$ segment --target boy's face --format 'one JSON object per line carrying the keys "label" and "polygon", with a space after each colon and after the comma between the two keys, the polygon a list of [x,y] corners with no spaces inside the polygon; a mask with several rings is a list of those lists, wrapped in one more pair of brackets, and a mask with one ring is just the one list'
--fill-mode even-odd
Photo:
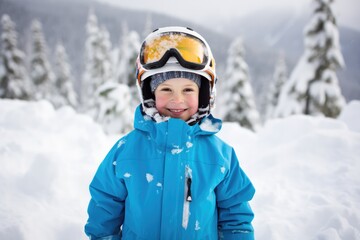
{"label": "boy's face", "polygon": [[186,121],[193,115],[198,111],[199,88],[197,84],[191,80],[183,78],[173,78],[175,79],[170,79],[164,82],[157,87],[155,91],[155,97],[156,107],[160,114],[164,116],[168,116],[174,118],[179,118]]}

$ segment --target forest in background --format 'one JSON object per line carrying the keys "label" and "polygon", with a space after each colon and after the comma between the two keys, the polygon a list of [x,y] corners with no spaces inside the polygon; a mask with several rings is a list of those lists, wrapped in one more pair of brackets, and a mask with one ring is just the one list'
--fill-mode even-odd
{"label": "forest in background", "polygon": [[[124,44],[128,32],[133,38],[136,33],[135,40],[127,41],[133,43],[140,42],[146,33],[155,26],[170,25],[189,25],[189,23],[162,15],[135,11],[123,10],[111,7],[95,2],[79,1],[74,3],[53,1],[46,2],[39,0],[29,3],[17,0],[9,2],[2,0],[0,2],[1,11],[13,12],[16,29],[19,34],[19,46],[27,56],[32,51],[30,23],[37,18],[42,23],[47,49],[46,53],[50,65],[55,63],[55,45],[60,43],[64,45],[69,57],[69,66],[72,70],[74,86],[77,94],[81,96],[84,89],[82,83],[86,74],[86,49],[87,27],[89,20],[89,13],[93,8],[93,13],[99,20],[99,27],[107,32],[107,44],[110,52],[109,56],[112,62],[120,63],[120,59],[115,58],[121,54],[121,44]],[[254,98],[261,115],[265,115],[265,108],[263,104],[270,84],[273,80],[273,75],[276,70],[276,64],[280,50],[275,47],[267,48],[258,41],[250,42],[245,42],[246,52],[244,59],[247,63],[248,79],[254,92]],[[357,99],[359,81],[355,78],[350,77],[346,78],[342,76],[345,72],[348,76],[355,75],[357,69],[350,66],[359,66],[355,47],[350,56],[347,49],[356,41],[356,34],[351,30],[346,30],[345,33],[352,33],[355,37],[348,41],[344,40],[340,31],[340,39],[351,44],[341,44],[347,68],[339,72],[339,79],[342,92],[347,100]],[[228,57],[228,50],[235,37],[225,36],[199,26],[193,27],[208,39],[218,63],[219,87],[227,80],[226,72]],[[295,52],[304,47],[289,47],[290,50],[283,50],[284,61],[290,72],[298,60]],[[123,68],[118,67],[114,68],[116,74],[126,74],[127,67]],[[126,84],[130,79],[129,85],[131,88],[131,72],[127,79],[123,77],[118,82]],[[303,38],[301,34],[297,41],[292,41],[294,46],[296,42],[303,45]],[[123,58],[123,62],[130,60],[129,65],[133,68],[131,53],[127,60]],[[24,58],[24,64],[29,68],[29,60]],[[131,90],[131,96],[137,97],[135,91]],[[244,33],[244,37],[247,41],[251,38]],[[259,45],[253,46],[250,43]]]}

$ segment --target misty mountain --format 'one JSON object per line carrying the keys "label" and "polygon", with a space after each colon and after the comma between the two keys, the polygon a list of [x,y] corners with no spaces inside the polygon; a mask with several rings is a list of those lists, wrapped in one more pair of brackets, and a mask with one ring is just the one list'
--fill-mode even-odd
{"label": "misty mountain", "polygon": [[[48,55],[51,62],[53,58],[55,43],[61,41],[65,47],[70,59],[74,76],[80,81],[83,69],[83,65],[86,35],[86,24],[89,10],[93,9],[99,20],[99,24],[105,26],[109,32],[113,47],[117,47],[120,41],[123,22],[127,23],[129,30],[135,30],[143,37],[146,19],[150,14],[154,28],[172,25],[188,26],[196,30],[206,38],[211,46],[217,61],[219,82],[224,81],[223,72],[225,68],[227,53],[231,40],[238,36],[243,36],[247,53],[245,57],[250,69],[251,81],[259,104],[271,81],[277,57],[280,51],[284,52],[290,73],[303,51],[303,41],[302,32],[305,25],[310,19],[310,14],[294,14],[290,12],[259,12],[242,18],[234,19],[230,22],[219,22],[215,25],[207,24],[215,28],[206,27],[162,14],[124,9],[90,0],[78,0],[74,1],[68,0],[0,0],[0,15],[8,14],[15,23],[19,38],[19,47],[27,53],[30,53],[30,25],[32,20],[37,19],[42,22],[44,34],[49,48]],[[340,27],[340,39],[347,68],[338,72],[339,79],[343,93],[347,100],[360,99],[360,49],[360,32]]]}

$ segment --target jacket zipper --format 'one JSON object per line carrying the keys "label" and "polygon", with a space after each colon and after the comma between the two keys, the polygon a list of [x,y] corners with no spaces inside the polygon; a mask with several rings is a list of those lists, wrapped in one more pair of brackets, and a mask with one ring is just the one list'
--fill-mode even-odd
{"label": "jacket zipper", "polygon": [[183,212],[182,225],[184,229],[187,229],[188,224],[189,220],[190,212],[190,203],[192,200],[191,183],[192,185],[192,172],[191,168],[187,165],[185,168],[185,176],[184,197]]}
{"label": "jacket zipper", "polygon": [[187,187],[187,192],[186,201],[190,202],[192,201],[192,197],[191,188],[192,179],[191,177],[187,177],[186,181]]}

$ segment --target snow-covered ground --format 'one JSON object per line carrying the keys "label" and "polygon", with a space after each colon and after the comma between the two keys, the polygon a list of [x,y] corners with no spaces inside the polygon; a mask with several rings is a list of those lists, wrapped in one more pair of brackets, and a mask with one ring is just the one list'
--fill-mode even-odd
{"label": "snow-covered ground", "polygon": [[[259,132],[255,134],[232,123],[225,123],[219,136],[235,147],[240,163],[252,180],[257,190],[255,197],[251,204],[255,213],[254,225],[256,232],[256,239],[261,240],[289,239],[294,240],[314,239],[323,240],[360,240],[360,101],[352,101],[346,108],[338,120],[303,116],[297,116],[269,121]],[[14,240],[55,239],[87,239],[82,230],[87,218],[86,210],[89,199],[88,185],[100,162],[119,136],[106,136],[99,125],[95,124],[89,117],[75,113],[71,108],[63,108],[55,111],[48,102],[28,102],[0,99],[0,239]]]}

